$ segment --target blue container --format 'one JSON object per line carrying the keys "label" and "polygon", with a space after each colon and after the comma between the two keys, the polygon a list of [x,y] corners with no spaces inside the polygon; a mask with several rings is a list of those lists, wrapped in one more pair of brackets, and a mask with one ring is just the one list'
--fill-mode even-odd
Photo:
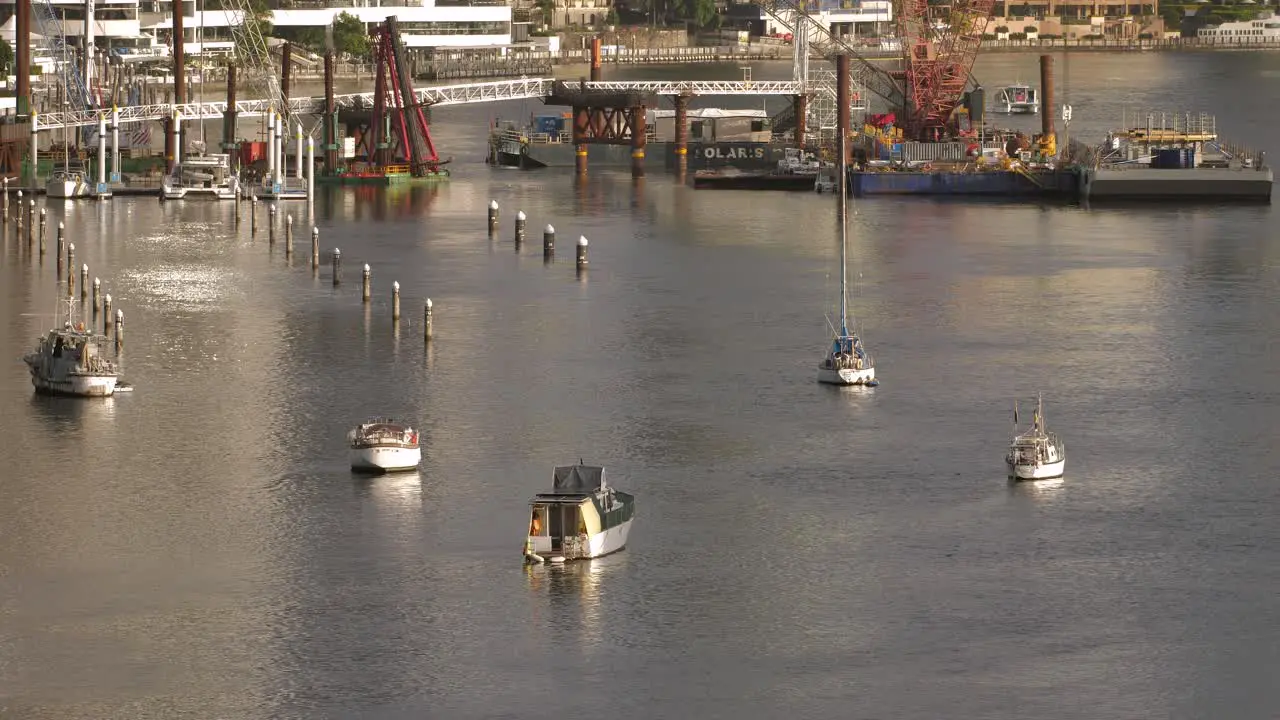
{"label": "blue container", "polygon": [[558,134],[561,130],[563,122],[561,117],[554,115],[543,115],[534,117],[533,129],[535,133],[554,134]]}
{"label": "blue container", "polygon": [[1195,168],[1195,148],[1193,147],[1182,148],[1183,155],[1182,160],[1182,168]]}
{"label": "blue container", "polygon": [[1179,147],[1174,149],[1161,149],[1157,150],[1152,158],[1151,167],[1161,169],[1179,169],[1184,167],[1183,162],[1183,152]]}

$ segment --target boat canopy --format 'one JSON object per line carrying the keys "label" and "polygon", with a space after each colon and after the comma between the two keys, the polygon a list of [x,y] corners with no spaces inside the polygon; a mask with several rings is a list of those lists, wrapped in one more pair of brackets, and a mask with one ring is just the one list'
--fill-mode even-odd
{"label": "boat canopy", "polygon": [[605,472],[602,466],[587,466],[580,464],[569,466],[559,466],[554,469],[554,492],[568,494],[592,493],[605,487]]}

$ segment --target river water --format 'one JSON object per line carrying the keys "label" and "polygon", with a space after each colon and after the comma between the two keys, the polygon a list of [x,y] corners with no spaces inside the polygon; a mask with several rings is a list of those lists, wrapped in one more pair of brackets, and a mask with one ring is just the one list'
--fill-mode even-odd
{"label": "river water", "polygon": [[[1080,208],[909,200],[858,201],[851,227],[852,308],[879,363],[880,388],[851,392],[813,382],[838,294],[838,242],[830,197],[690,190],[656,174],[637,185],[624,173],[596,172],[579,188],[568,173],[499,171],[480,164],[488,118],[537,109],[518,103],[436,111],[436,141],[457,165],[448,185],[384,192],[346,190],[282,208],[297,217],[296,254],[235,222],[233,207],[142,198],[49,206],[127,321],[123,365],[137,392],[95,402],[34,397],[19,356],[51,323],[56,290],[52,251],[41,263],[7,232],[0,272],[0,337],[9,367],[0,377],[0,432],[11,446],[0,490],[0,716],[7,718],[778,718],[1175,718],[1274,717],[1280,555],[1277,530],[1280,226],[1271,207]],[[1063,84],[1081,130],[1101,134],[1128,104],[1214,112],[1233,139],[1267,149],[1280,76],[1280,55],[1222,54],[1073,55]],[[553,464],[604,463],[614,484],[638,495],[638,518],[626,551],[586,565],[523,568],[519,555],[530,495],[549,486]],[[1065,483],[1009,487],[1001,467],[1015,397],[1027,404],[1039,392],[1070,453]],[[359,480],[347,470],[344,433],[358,421],[384,413],[412,420],[426,440],[419,474]],[[1035,56],[997,55],[978,65],[987,86],[1035,78]],[[548,222],[558,230],[556,262],[545,265],[537,239]],[[510,226],[518,208],[530,215],[530,243],[515,249]],[[590,237],[590,269],[578,278],[571,259],[577,236]],[[435,303],[435,340],[424,346],[420,312],[427,296]],[[315,222],[326,264],[312,273],[306,229]],[[493,198],[503,207],[499,236],[485,237],[485,206]],[[401,283],[405,314],[397,330],[389,319],[391,282]],[[374,299],[360,302],[362,264],[372,266]],[[342,248],[343,282],[334,287],[326,259]]]}

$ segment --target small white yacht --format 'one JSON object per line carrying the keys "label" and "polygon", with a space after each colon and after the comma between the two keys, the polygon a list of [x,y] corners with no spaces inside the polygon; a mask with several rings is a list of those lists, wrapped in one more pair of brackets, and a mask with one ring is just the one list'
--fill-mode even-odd
{"label": "small white yacht", "polygon": [[348,433],[351,467],[353,471],[379,473],[409,471],[417,468],[421,460],[418,432],[409,425],[388,419],[374,419],[359,426]]}
{"label": "small white yacht", "polygon": [[117,365],[105,356],[109,341],[105,336],[96,334],[83,323],[75,320],[75,298],[64,298],[59,305],[67,311],[61,327],[50,330],[47,335],[38,340],[36,349],[23,357],[29,369],[33,385],[38,393],[86,397],[104,397],[113,395],[117,388],[119,373]]}
{"label": "small white yacht", "polygon": [[49,199],[70,199],[90,197],[90,186],[86,180],[83,172],[76,170],[63,169],[55,171],[46,183],[46,194]]}
{"label": "small white yacht", "polygon": [[211,154],[186,157],[173,168],[172,172],[163,177],[161,185],[162,198],[167,200],[196,199],[235,200],[240,190],[239,179],[231,168],[229,154]]}
{"label": "small white yacht", "polygon": [[531,511],[527,538],[523,551],[526,562],[543,563],[559,563],[571,560],[597,558],[620,550],[625,547],[633,519],[635,502],[633,495],[615,489],[607,484],[604,467],[582,465],[555,467],[553,474],[553,490],[549,493],[539,493],[530,501]]}
{"label": "small white yacht", "polygon": [[1065,447],[1057,435],[1046,431],[1042,407],[1042,401],[1039,397],[1031,428],[1021,433],[1017,433],[1018,411],[1015,403],[1014,415],[1015,435],[1005,459],[1008,471],[1008,478],[1016,480],[1037,480],[1059,478],[1065,473]]}
{"label": "small white yacht", "polygon": [[1039,110],[1039,102],[1037,90],[1025,84],[1014,84],[996,90],[994,112],[1009,114],[1036,114]]}

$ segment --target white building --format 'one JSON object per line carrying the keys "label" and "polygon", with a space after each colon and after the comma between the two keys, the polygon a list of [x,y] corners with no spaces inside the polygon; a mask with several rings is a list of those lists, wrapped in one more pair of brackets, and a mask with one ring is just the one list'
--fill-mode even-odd
{"label": "white building", "polygon": [[[818,0],[815,9],[810,11],[810,17],[838,36],[849,36],[854,38],[875,37],[891,31],[890,23],[894,21],[891,0]],[[789,32],[779,19],[794,25],[792,14],[788,11],[780,11],[781,18],[770,16],[766,17],[766,34],[775,35]]]}
{"label": "white building", "polygon": [[1200,28],[1197,32],[1197,38],[1205,42],[1220,44],[1280,43],[1280,17],[1273,15],[1253,20],[1224,23],[1218,26]]}

